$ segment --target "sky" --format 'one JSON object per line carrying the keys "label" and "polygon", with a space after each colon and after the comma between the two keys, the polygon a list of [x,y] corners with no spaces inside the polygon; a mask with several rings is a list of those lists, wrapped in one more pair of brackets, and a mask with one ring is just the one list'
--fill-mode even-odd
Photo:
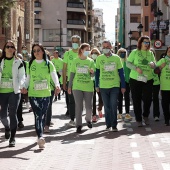
{"label": "sky", "polygon": [[115,15],[117,14],[118,2],[120,0],[93,0],[94,6],[94,8],[99,8],[103,9],[103,17],[105,25],[106,37],[108,40],[113,41],[114,44],[115,40]]}

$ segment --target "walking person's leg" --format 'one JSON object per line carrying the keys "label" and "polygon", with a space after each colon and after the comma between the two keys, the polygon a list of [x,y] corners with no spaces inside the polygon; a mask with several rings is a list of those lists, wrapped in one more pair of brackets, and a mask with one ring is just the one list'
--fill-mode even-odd
{"label": "walking person's leg", "polygon": [[86,115],[85,119],[87,123],[87,126],[90,128],[92,128],[91,120],[92,114],[92,104],[93,96],[93,92],[84,92],[85,107],[86,109]]}
{"label": "walking person's leg", "polygon": [[17,111],[19,103],[19,102],[21,99],[21,95],[20,93],[16,94],[13,92],[14,93],[10,93],[9,100],[9,110],[10,126],[11,134],[9,142],[9,147],[14,147],[15,145],[15,136],[17,128],[18,122],[17,115]]}
{"label": "walking person's leg", "polygon": [[83,92],[78,90],[73,90],[72,92],[74,96],[75,102],[75,110],[76,116],[75,114],[76,118],[76,121],[77,133],[81,133],[82,125],[82,119],[83,105]]}

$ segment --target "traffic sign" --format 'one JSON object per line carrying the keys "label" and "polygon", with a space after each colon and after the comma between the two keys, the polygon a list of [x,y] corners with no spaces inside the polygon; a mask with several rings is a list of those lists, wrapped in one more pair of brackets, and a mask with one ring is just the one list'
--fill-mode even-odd
{"label": "traffic sign", "polygon": [[154,43],[154,47],[157,48],[157,49],[162,47],[162,41],[160,40],[156,40]]}

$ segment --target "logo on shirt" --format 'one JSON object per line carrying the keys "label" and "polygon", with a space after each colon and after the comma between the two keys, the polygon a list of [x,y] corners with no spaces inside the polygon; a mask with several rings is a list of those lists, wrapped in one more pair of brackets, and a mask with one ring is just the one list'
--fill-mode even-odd
{"label": "logo on shirt", "polygon": [[73,60],[73,56],[71,54],[69,57],[69,60]]}
{"label": "logo on shirt", "polygon": [[104,65],[105,63],[104,59],[103,61],[102,59],[100,62],[101,65]]}
{"label": "logo on shirt", "polygon": [[36,70],[36,66],[34,64],[33,66],[32,64],[31,71],[35,71]]}

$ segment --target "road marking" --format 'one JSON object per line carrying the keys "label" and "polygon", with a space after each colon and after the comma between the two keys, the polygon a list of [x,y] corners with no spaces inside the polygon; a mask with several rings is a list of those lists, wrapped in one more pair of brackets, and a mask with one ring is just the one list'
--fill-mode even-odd
{"label": "road marking", "polygon": [[151,134],[147,136],[151,137],[149,138],[155,138],[155,134]]}
{"label": "road marking", "polygon": [[132,134],[128,134],[128,138],[133,139],[135,138],[135,134],[130,135]]}
{"label": "road marking", "polygon": [[142,164],[134,164],[133,167],[134,165],[134,170],[143,170]]}
{"label": "road marking", "polygon": [[133,132],[133,129],[131,128],[127,128],[128,133],[129,132]]}
{"label": "road marking", "polygon": [[139,152],[132,152],[132,157],[135,158],[139,158],[140,157]]}
{"label": "road marking", "polygon": [[162,163],[163,170],[170,170],[170,164],[168,163]]}
{"label": "road marking", "polygon": [[164,143],[170,143],[170,138],[161,138],[161,142]]}
{"label": "road marking", "polygon": [[137,143],[135,142],[131,142],[130,145],[132,147],[137,147]]}
{"label": "road marking", "polygon": [[162,151],[156,151],[156,153],[159,158],[164,157],[165,157],[164,152]]}
{"label": "road marking", "polygon": [[159,142],[152,142],[153,147],[155,147],[155,148],[160,146]]}
{"label": "road marking", "polygon": [[151,131],[153,130],[149,127],[148,127],[144,129],[146,129],[146,131]]}
{"label": "road marking", "polygon": [[79,144],[82,145],[80,144],[85,145],[94,144],[95,142],[95,140],[67,140],[69,141],[65,141],[61,144]]}

